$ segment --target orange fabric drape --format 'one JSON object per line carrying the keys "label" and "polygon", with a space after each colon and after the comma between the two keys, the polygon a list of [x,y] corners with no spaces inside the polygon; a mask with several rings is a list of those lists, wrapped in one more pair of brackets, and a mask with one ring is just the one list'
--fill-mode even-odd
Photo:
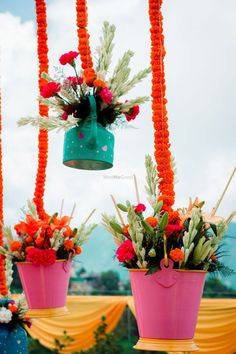
{"label": "orange fabric drape", "polygon": [[[38,79],[39,91],[46,82],[41,76],[42,72],[48,72],[48,57],[47,34],[46,4],[45,0],[35,0],[36,9],[37,31],[37,42],[38,64]],[[48,132],[45,130],[39,130],[38,139],[38,166],[37,170],[35,187],[34,196],[34,201],[36,205],[39,216],[43,218],[45,214],[44,207],[44,196],[46,177],[46,172],[48,152]],[[48,115],[48,106],[42,105],[39,101],[39,115],[47,117]]]}
{"label": "orange fabric drape", "polygon": [[[93,334],[101,321],[102,315],[106,316],[106,320],[109,332],[113,330],[118,322],[126,305],[128,305],[134,315],[135,313],[134,306],[132,297],[127,296],[69,296],[67,304],[70,313],[66,316],[48,319],[38,319],[33,321],[32,327],[28,331],[30,335],[38,339],[45,346],[52,349],[54,346],[54,338],[63,338],[63,331],[66,330],[68,335],[76,339],[67,348],[64,352],[69,353],[91,347],[94,343]],[[236,350],[236,299],[202,299],[198,319],[197,328],[195,334],[195,342],[200,348],[199,353],[218,354],[233,354]]]}

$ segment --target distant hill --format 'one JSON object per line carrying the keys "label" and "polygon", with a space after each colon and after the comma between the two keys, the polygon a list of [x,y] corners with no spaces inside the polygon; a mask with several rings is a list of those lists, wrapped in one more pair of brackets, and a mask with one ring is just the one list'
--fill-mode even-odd
{"label": "distant hill", "polygon": [[[106,270],[111,269],[118,271],[122,279],[128,278],[128,273],[126,269],[119,265],[117,261],[114,256],[115,255],[116,245],[115,245],[112,237],[102,226],[98,226],[94,231],[90,238],[89,242],[84,245],[82,254],[77,258],[76,264],[76,268],[84,267],[88,272],[92,272],[99,273]],[[236,223],[231,223],[226,234],[224,238],[222,251],[226,254],[223,258],[224,263],[228,266],[236,271]],[[236,289],[236,274],[229,277],[221,279],[225,284]]]}

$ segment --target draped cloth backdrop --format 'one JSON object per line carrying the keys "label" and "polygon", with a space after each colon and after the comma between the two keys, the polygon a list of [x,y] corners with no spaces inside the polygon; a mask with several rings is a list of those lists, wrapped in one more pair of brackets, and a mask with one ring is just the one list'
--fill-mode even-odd
{"label": "draped cloth backdrop", "polygon": [[[105,315],[108,326],[108,332],[113,331],[117,324],[127,304],[135,316],[133,297],[119,296],[69,296],[67,303],[69,314],[65,316],[55,318],[34,320],[32,327],[28,331],[31,336],[38,339],[44,346],[51,349],[55,347],[54,342],[55,338],[62,339],[64,330],[66,330],[68,335],[75,339],[62,353],[69,353],[92,347],[94,343],[93,333],[101,322],[101,317]],[[236,350],[236,299],[202,299],[195,336],[195,340],[200,349],[199,353],[220,354],[233,354]]]}

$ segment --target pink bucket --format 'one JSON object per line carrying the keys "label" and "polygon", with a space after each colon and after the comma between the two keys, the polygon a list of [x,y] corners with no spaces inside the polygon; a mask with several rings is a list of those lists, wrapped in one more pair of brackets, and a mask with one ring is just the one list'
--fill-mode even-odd
{"label": "pink bucket", "polygon": [[140,337],[143,338],[163,340],[188,340],[193,338],[196,325],[199,307],[203,290],[206,273],[205,271],[189,271],[172,269],[174,263],[169,259],[169,267],[165,269],[163,259],[161,265],[161,271],[145,276],[147,270],[137,269],[130,270],[130,275],[132,291],[134,299],[138,328]]}
{"label": "pink bucket", "polygon": [[65,307],[67,294],[71,267],[71,261],[58,260],[54,264],[46,266],[40,265],[34,265],[28,262],[17,263],[17,267],[29,309],[28,315],[32,317],[48,317],[60,315],[67,313]]}

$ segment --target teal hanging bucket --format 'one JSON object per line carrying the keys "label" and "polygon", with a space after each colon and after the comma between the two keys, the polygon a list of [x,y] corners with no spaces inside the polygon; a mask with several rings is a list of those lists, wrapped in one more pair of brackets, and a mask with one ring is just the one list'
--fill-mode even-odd
{"label": "teal hanging bucket", "polygon": [[12,328],[10,325],[6,324],[0,324],[0,353],[5,354],[26,354],[28,353],[27,346],[27,336],[26,332],[23,328],[18,325]]}
{"label": "teal hanging bucket", "polygon": [[77,126],[65,132],[63,158],[63,164],[69,167],[87,170],[105,170],[113,167],[114,145],[114,135],[97,122],[96,102],[94,96],[89,96],[90,110],[90,115],[89,119],[81,123]]}

